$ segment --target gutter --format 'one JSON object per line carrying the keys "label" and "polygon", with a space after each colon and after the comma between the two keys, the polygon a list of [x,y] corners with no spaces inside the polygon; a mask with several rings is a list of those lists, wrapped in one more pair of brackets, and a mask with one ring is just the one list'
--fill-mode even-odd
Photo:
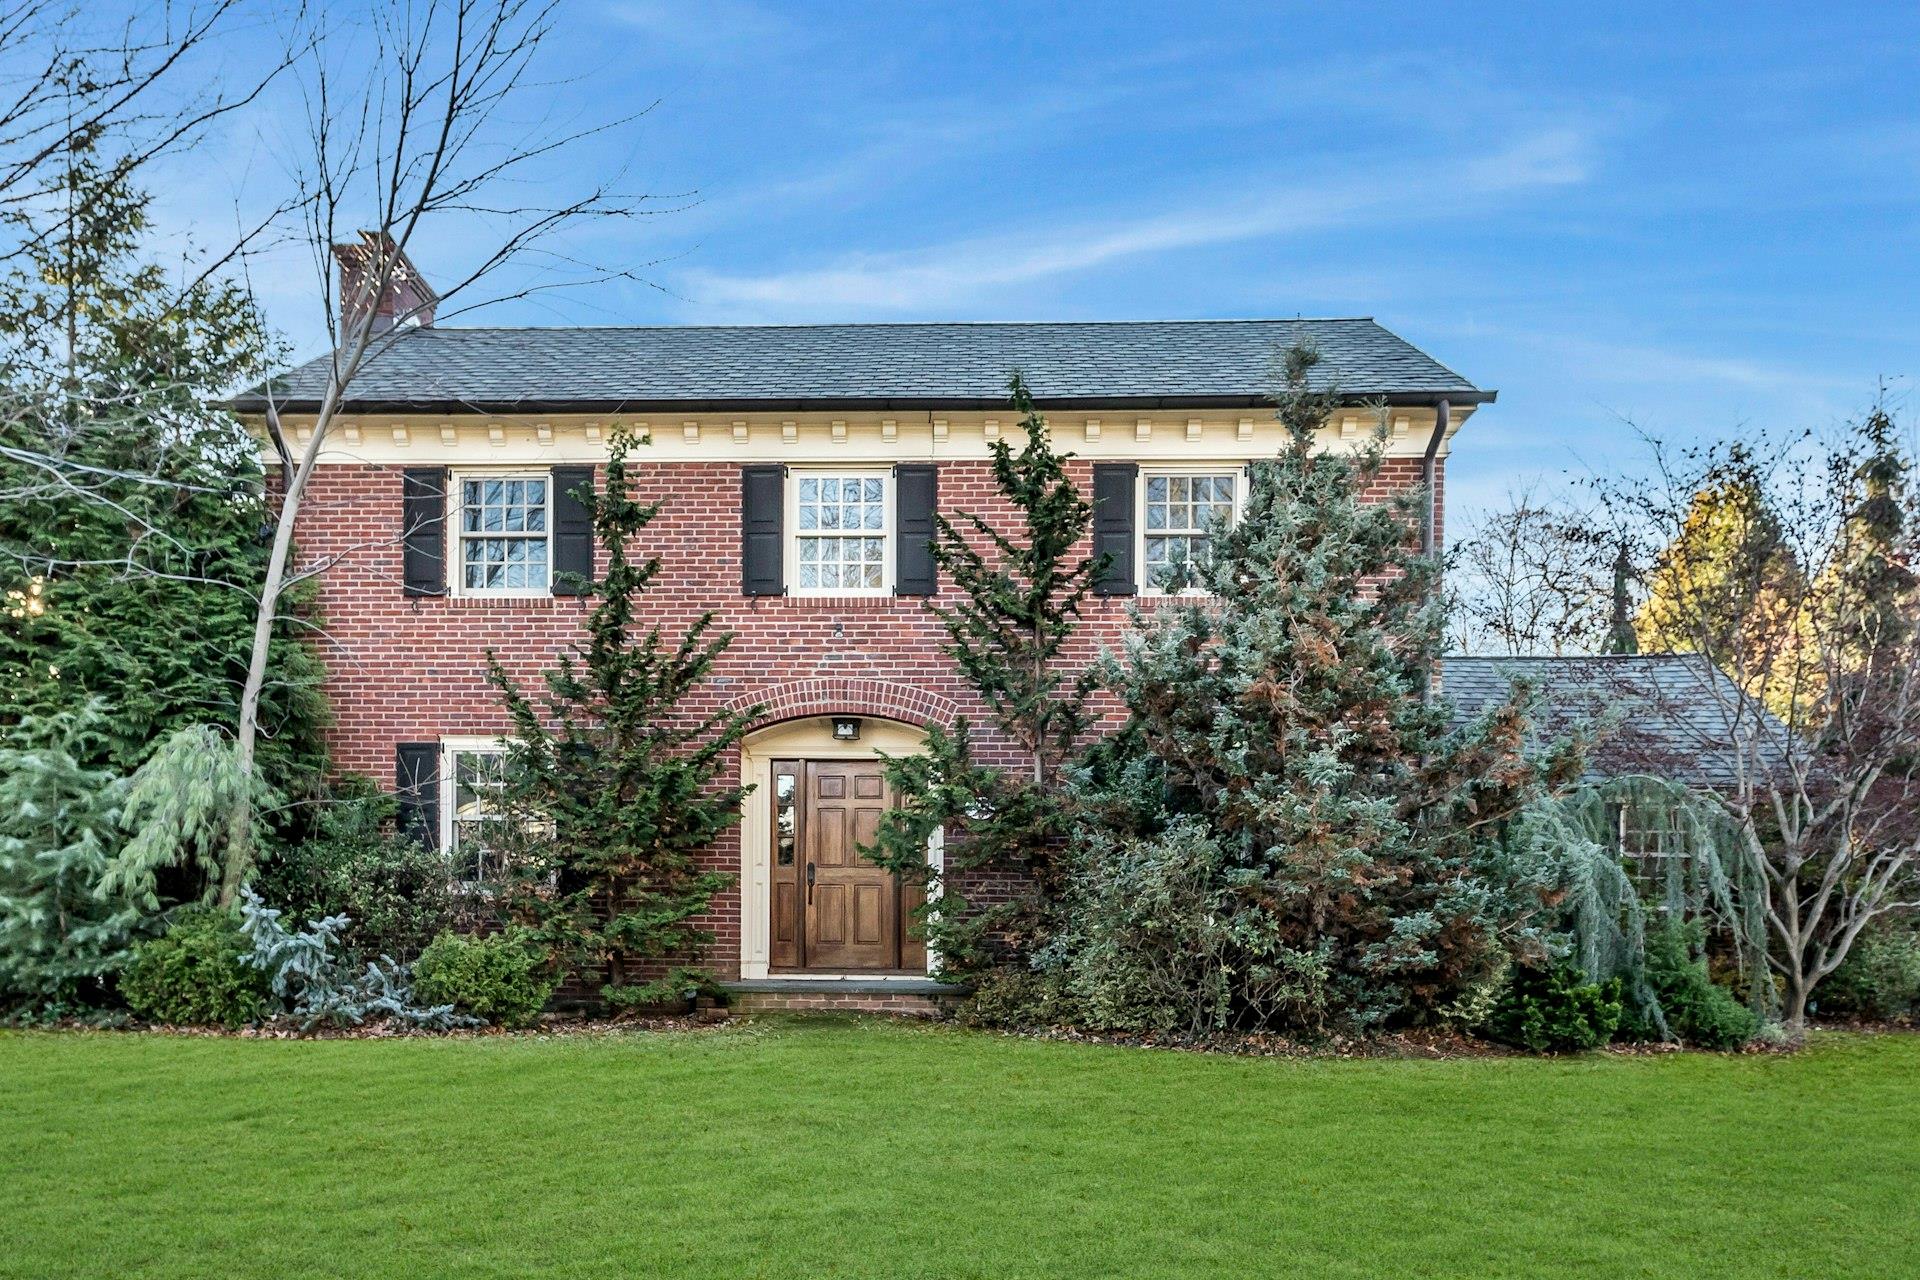
{"label": "gutter", "polygon": [[[503,401],[444,399],[373,399],[344,401],[338,412],[353,415],[392,413],[463,414],[502,416],[549,414],[745,413],[756,412],[981,411],[1007,408],[1006,397],[918,397],[631,399],[607,400],[567,399],[531,399]],[[1036,407],[1043,411],[1092,410],[1158,410],[1224,408],[1271,408],[1272,400],[1262,395],[1193,395],[1189,396],[1059,397],[1036,399]],[[1343,407],[1365,407],[1383,403],[1393,407],[1427,407],[1457,403],[1478,405],[1494,403],[1498,392],[1465,388],[1442,393],[1404,392],[1358,396],[1343,402]],[[263,395],[242,395],[227,401],[225,407],[236,413],[265,413],[271,402]],[[320,401],[287,399],[276,403],[282,414],[314,413]]]}

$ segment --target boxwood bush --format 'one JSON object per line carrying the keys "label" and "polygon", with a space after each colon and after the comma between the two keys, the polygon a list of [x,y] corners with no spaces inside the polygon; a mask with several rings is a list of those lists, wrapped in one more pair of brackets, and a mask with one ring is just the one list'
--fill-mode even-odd
{"label": "boxwood bush", "polygon": [[511,1027],[525,1025],[543,1008],[557,981],[550,971],[549,953],[520,930],[487,935],[466,935],[442,931],[413,965],[413,993],[420,1002],[433,1005],[451,1004],[459,1011],[490,1023]]}
{"label": "boxwood bush", "polygon": [[248,962],[252,950],[233,911],[195,906],[181,910],[163,936],[140,945],[119,980],[120,992],[134,1012],[152,1021],[180,1025],[210,1025],[234,1028],[256,1020],[269,1010],[270,994],[268,975]]}
{"label": "boxwood bush", "polygon": [[1580,968],[1563,962],[1544,967],[1516,966],[1487,1023],[1486,1030],[1491,1039],[1535,1052],[1575,1052],[1594,1048],[1609,1042],[1623,1015],[1618,979],[1603,985],[1589,983]]}
{"label": "boxwood bush", "polygon": [[[1760,1019],[1731,993],[1713,982],[1704,959],[1698,958],[1702,935],[1698,922],[1670,925],[1648,935],[1645,952],[1646,975],[1673,1037],[1686,1045],[1710,1049],[1733,1049],[1745,1044],[1759,1032]],[[1649,1040],[1658,1038],[1657,1029],[1631,1013],[1622,1020],[1621,1039]]]}

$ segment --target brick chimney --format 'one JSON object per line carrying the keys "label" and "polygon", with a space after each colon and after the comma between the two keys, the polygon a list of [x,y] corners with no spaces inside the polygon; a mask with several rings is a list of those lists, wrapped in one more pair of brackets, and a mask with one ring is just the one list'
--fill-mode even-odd
{"label": "brick chimney", "polygon": [[[399,323],[420,327],[431,327],[438,297],[406,256],[382,233],[362,230],[359,241],[335,244],[332,250],[338,266],[338,303],[342,334],[353,332],[359,320],[371,309],[373,332],[384,332]],[[373,285],[389,261],[392,265],[385,288],[378,298],[373,297]]]}

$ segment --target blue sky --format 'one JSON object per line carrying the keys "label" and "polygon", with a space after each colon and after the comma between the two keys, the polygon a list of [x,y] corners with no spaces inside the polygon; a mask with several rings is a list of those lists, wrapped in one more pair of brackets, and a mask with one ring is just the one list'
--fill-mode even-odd
{"label": "blue sky", "polygon": [[[1623,419],[1670,438],[1832,423],[1865,407],[1884,378],[1901,397],[1920,368],[1920,81],[1920,6],[987,5],[700,3],[579,0],[553,50],[556,113],[650,112],[581,162],[628,169],[631,184],[664,196],[657,218],[584,237],[573,249],[599,261],[646,266],[647,284],[620,282],[499,306],[468,322],[569,323],[1372,315],[1500,397],[1461,437],[1449,479],[1455,513],[1471,512],[1532,477],[1634,468],[1643,452]],[[416,255],[429,277],[463,242],[450,228]],[[283,294],[275,316],[304,348],[311,324]]]}

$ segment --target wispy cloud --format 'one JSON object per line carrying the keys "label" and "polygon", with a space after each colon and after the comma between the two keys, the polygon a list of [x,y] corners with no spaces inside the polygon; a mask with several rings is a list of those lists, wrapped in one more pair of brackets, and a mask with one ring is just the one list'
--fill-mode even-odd
{"label": "wispy cloud", "polygon": [[703,61],[729,61],[766,52],[767,45],[792,41],[800,30],[785,18],[747,0],[705,0],[695,5],[676,0],[621,0],[608,6],[605,14],[615,23],[636,32],[646,40],[681,57],[691,57]]}
{"label": "wispy cloud", "polygon": [[[926,311],[988,298],[1002,290],[1134,259],[1207,246],[1299,235],[1362,221],[1404,223],[1462,216],[1499,200],[1583,182],[1592,168],[1591,139],[1579,129],[1557,128],[1527,135],[1498,150],[1366,172],[1305,181],[1275,180],[1257,194],[1217,192],[1188,202],[1172,212],[1050,227],[1011,229],[909,251],[847,254],[830,266],[763,273],[687,272],[679,290],[703,308],[766,319]],[[1448,175],[1446,200],[1422,199],[1436,172]]]}

